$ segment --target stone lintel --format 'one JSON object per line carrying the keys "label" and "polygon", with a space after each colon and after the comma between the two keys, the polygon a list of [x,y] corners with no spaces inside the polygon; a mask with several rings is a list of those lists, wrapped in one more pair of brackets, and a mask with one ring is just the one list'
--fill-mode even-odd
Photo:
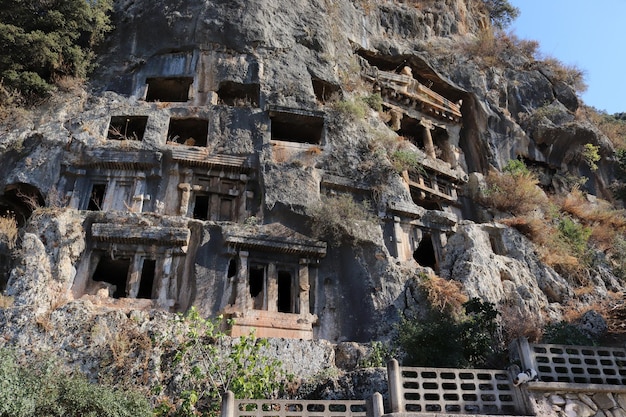
{"label": "stone lintel", "polygon": [[279,223],[273,223],[252,227],[243,227],[239,225],[224,226],[223,229],[224,240],[229,248],[234,248],[238,250],[255,250],[278,253],[284,253],[297,255],[301,258],[311,257],[318,258],[325,256],[326,252],[326,242],[315,240],[299,233]]}
{"label": "stone lintel", "polygon": [[270,117],[273,117],[279,115],[292,115],[296,117],[315,119],[325,119],[325,113],[321,111],[310,110],[298,108],[284,107],[286,106],[269,105],[268,109]]}
{"label": "stone lintel", "polygon": [[128,170],[143,170],[156,168],[160,167],[162,156],[160,152],[147,151],[143,150],[122,150],[100,149],[92,149],[84,152],[77,161],[66,161],[67,166],[71,166],[87,168],[98,168]]}
{"label": "stone lintel", "polygon": [[252,330],[257,337],[275,337],[310,340],[313,338],[312,327],[317,320],[317,316],[309,314],[304,315],[262,310],[248,310],[244,312],[237,312],[232,314],[234,321],[231,330],[231,336],[236,337],[249,334]]}
{"label": "stone lintel", "polygon": [[180,246],[188,246],[191,231],[187,228],[148,226],[137,226],[126,224],[98,223],[94,223],[91,227],[91,234],[94,240],[104,242],[128,244],[150,244]]}
{"label": "stone lintel", "polygon": [[330,174],[324,174],[321,181],[322,185],[328,188],[343,189],[347,190],[352,191],[367,193],[371,192],[371,187],[364,183],[356,182],[349,178],[341,176]]}
{"label": "stone lintel", "polygon": [[173,160],[184,166],[225,169],[240,172],[248,172],[251,168],[247,157],[241,156],[218,154],[209,154],[208,148],[188,147],[180,145],[170,148]]}
{"label": "stone lintel", "polygon": [[239,235],[227,234],[224,239],[229,246],[236,248],[248,249],[275,252],[291,254],[295,254],[303,256],[323,257],[326,253],[326,243],[317,241],[298,241],[290,239],[285,239],[266,237],[257,237],[245,235]]}
{"label": "stone lintel", "polygon": [[[453,213],[443,211],[435,210],[428,210],[422,219],[425,224],[427,224],[433,228],[441,228],[445,226],[451,227],[457,225],[459,220],[458,216]],[[435,227],[435,225],[439,226],[440,227]]]}
{"label": "stone lintel", "polygon": [[392,212],[397,213],[404,216],[414,218],[421,218],[426,212],[425,208],[420,207],[413,203],[398,201],[390,201],[388,204],[388,209]]}
{"label": "stone lintel", "polygon": [[455,183],[464,183],[468,181],[468,175],[458,169],[455,170],[451,168],[449,163],[438,159],[429,158],[424,152],[418,149],[414,151],[414,152],[421,156],[420,163],[427,173],[433,173],[444,177]]}

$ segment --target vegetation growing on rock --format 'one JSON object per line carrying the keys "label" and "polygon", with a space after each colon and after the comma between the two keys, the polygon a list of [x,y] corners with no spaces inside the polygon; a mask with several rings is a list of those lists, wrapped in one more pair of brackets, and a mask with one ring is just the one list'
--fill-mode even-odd
{"label": "vegetation growing on rock", "polygon": [[113,0],[97,0],[93,1],[75,0],[56,0],[52,1],[36,0],[17,0],[3,3],[0,9],[0,42],[3,46],[3,53],[0,59],[0,104],[9,104],[11,99],[15,100],[15,94],[31,103],[50,94],[54,89],[56,84],[67,78],[83,79],[93,67],[94,55],[93,47],[97,45],[111,28],[108,14],[112,11]]}

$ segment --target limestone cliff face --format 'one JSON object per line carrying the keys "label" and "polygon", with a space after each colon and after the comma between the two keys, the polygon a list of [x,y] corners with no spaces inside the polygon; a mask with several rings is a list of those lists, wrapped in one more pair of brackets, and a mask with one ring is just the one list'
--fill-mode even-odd
{"label": "limestone cliff face", "polygon": [[[129,326],[138,331],[153,331],[168,314],[196,306],[204,315],[227,314],[236,320],[235,334],[254,328],[266,336],[365,342],[388,337],[400,312],[416,307],[410,293],[415,275],[431,268],[443,277],[461,282],[469,295],[480,297],[538,322],[560,318],[562,306],[574,292],[562,277],[539,261],[530,242],[514,230],[495,223],[475,224],[482,219],[466,185],[470,175],[502,168],[510,158],[522,157],[541,166],[552,185],[565,173],[588,176],[588,192],[607,197],[611,176],[611,146],[595,127],[575,121],[572,114],[580,104],[573,89],[521,56],[512,56],[513,68],[484,70],[471,56],[454,56],[441,52],[491,27],[480,2],[467,0],[409,2],[329,0],[279,2],[267,0],[178,0],[172,1],[118,0],[114,18],[116,28],[101,51],[90,94],[76,95],[32,114],[27,127],[6,131],[0,139],[0,208],[17,214],[23,233],[8,276],[0,279],[15,306],[2,317],[6,340],[22,345],[63,341],[67,361],[92,372],[103,347],[86,337],[70,343],[60,326],[80,316],[74,330],[92,333]],[[334,221],[319,208],[347,195],[357,202],[368,200],[369,219],[358,218],[341,205],[342,238],[316,233],[315,221]],[[592,172],[575,150],[587,142],[598,145],[607,166]],[[554,108],[550,116],[530,125],[524,116],[547,104]],[[420,169],[393,166],[403,152],[420,161]],[[624,289],[609,272],[596,279],[598,287]],[[364,100],[380,92],[381,107],[364,105]],[[319,364],[330,359],[327,347],[319,347]],[[88,327],[90,320],[106,320],[98,331]],[[33,201],[46,207],[31,215]]]}

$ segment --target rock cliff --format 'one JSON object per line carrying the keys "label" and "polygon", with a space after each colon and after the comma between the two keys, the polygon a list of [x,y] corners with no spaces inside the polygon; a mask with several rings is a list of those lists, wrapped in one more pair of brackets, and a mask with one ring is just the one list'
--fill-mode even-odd
{"label": "rock cliff", "polygon": [[[95,379],[102,368],[131,376],[133,382],[153,387],[171,380],[161,348],[142,350],[154,334],[171,334],[168,324],[174,314],[196,307],[204,317],[224,314],[234,319],[233,336],[256,328],[258,335],[277,338],[273,349],[301,378],[308,379],[338,361],[332,343],[388,340],[403,311],[426,309],[426,301],[414,291],[420,276],[432,274],[461,283],[465,294],[494,303],[498,309],[541,326],[562,319],[566,306],[591,305],[625,288],[602,253],[586,272],[588,280],[581,282],[548,265],[535,244],[517,230],[498,221],[507,216],[486,207],[479,195],[489,172],[502,170],[510,160],[521,159],[535,171],[546,194],[566,195],[576,178],[587,177],[581,188],[591,198],[613,200],[611,189],[617,166],[612,143],[593,124],[577,116],[581,103],[571,82],[516,47],[498,51],[492,64],[471,48],[493,30],[483,3],[475,0],[415,1],[326,0],[281,2],[269,0],[117,0],[114,15],[115,29],[99,52],[98,66],[87,91],[66,91],[18,120],[6,121],[0,137],[0,210],[5,217],[15,217],[20,231],[16,246],[2,241],[0,288],[10,302],[1,312],[2,343],[31,351],[50,351]],[[113,369],[121,334],[131,335],[133,357]],[[593,169],[581,150],[590,143],[600,156],[599,169]],[[580,287],[593,288],[581,297]]]}

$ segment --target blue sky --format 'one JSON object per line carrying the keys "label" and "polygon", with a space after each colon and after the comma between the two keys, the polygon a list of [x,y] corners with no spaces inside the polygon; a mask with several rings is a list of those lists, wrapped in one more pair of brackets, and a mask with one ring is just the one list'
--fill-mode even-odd
{"label": "blue sky", "polygon": [[583,70],[588,88],[582,95],[584,102],[600,110],[605,110],[609,113],[626,112],[626,0],[509,0],[510,3],[520,9],[521,13],[509,28],[520,38],[540,41],[542,53],[556,58],[568,65],[574,65]]}

